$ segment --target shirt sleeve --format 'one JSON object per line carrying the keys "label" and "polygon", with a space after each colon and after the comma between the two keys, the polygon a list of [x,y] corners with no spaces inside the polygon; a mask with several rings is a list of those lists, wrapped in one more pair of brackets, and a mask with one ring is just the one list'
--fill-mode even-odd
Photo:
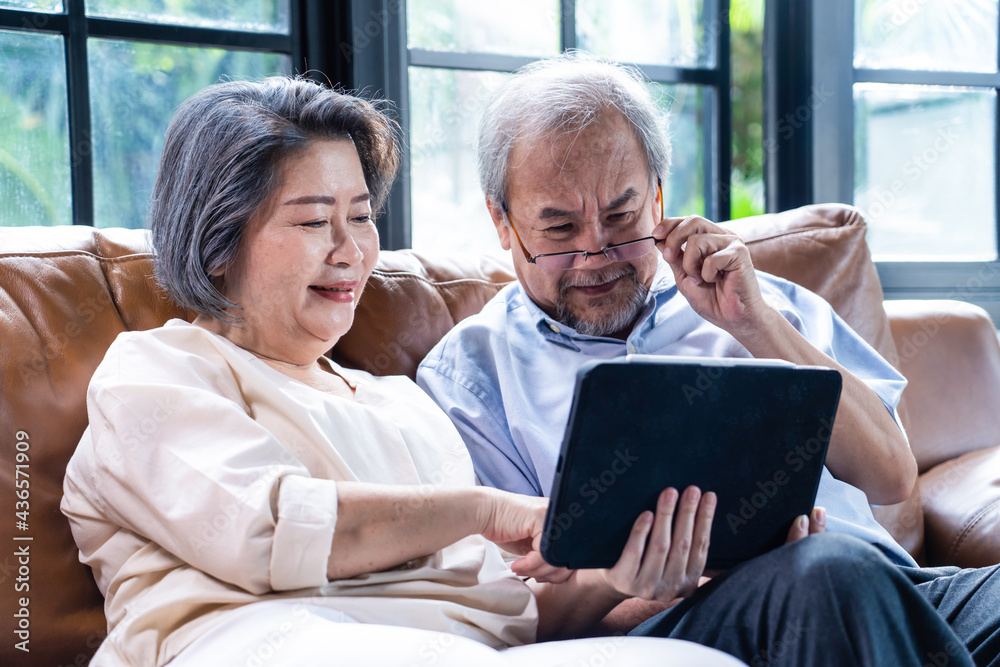
{"label": "shirt sleeve", "polygon": [[901,424],[896,410],[907,380],[835,312],[828,302],[809,290],[785,280],[768,275],[765,285],[765,296],[805,338],[864,382],[877,394],[901,428]]}
{"label": "shirt sleeve", "polygon": [[126,336],[115,343],[91,382],[88,397],[91,439],[90,491],[94,501],[108,519],[158,545],[199,570],[255,594],[324,585],[337,514],[336,482],[311,477],[308,470],[266,429],[256,422],[235,378],[222,356],[207,358],[165,345],[154,346]]}
{"label": "shirt sleeve", "polygon": [[450,418],[461,436],[472,458],[477,478],[480,484],[522,494],[539,496],[543,494],[533,467],[520,453],[513,440],[502,405],[502,397],[499,388],[492,392],[485,390],[471,379],[463,375],[439,356],[439,348],[435,348],[419,366],[416,379],[418,384]]}

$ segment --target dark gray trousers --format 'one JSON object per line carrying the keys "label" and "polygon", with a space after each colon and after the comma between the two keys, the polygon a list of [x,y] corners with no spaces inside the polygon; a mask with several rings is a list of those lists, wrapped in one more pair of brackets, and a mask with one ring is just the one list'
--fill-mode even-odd
{"label": "dark gray trousers", "polygon": [[727,652],[755,667],[870,665],[876,667],[939,667],[1000,665],[1000,566],[976,569],[942,568],[907,568],[893,564],[880,550],[853,537],[824,533],[782,547],[719,575],[688,599],[637,627],[631,634],[686,639]]}

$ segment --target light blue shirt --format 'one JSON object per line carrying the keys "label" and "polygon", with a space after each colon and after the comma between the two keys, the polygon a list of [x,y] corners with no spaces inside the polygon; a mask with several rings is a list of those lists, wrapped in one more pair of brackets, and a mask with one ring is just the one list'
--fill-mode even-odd
{"label": "light blue shirt", "polygon": [[[661,258],[644,307],[627,340],[583,335],[546,315],[526,294],[518,282],[506,287],[477,314],[460,322],[431,351],[418,368],[417,382],[447,413],[458,428],[472,456],[478,477],[483,484],[519,493],[548,496],[570,410],[577,368],[588,360],[617,358],[629,354],[648,354],[717,357],[751,357],[748,351],[729,334],[700,317],[677,290],[671,267]],[[758,280],[764,298],[818,349],[833,358],[870,386],[893,414],[907,381],[834,312],[826,301],[801,286],[758,271]],[[824,468],[815,505],[827,508],[827,531],[850,534],[880,547],[901,564],[915,566],[915,561],[874,518],[866,496],[860,489],[835,478]]]}

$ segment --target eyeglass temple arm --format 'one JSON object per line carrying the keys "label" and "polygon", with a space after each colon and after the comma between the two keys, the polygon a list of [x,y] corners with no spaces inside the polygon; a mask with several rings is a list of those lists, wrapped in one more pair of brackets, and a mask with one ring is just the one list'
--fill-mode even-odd
{"label": "eyeglass temple arm", "polygon": [[516,229],[509,217],[506,207],[501,207],[506,222],[513,231],[527,262],[533,263],[534,259],[527,250]]}

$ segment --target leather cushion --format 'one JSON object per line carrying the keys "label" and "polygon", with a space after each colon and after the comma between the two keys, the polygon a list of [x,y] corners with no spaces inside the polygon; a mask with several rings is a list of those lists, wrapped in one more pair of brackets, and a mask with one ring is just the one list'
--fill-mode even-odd
{"label": "leather cushion", "polygon": [[995,447],[974,451],[936,466],[921,476],[919,482],[924,506],[927,540],[927,561],[929,565],[957,565],[963,567],[980,567],[994,565],[998,562],[998,537],[1000,533],[1000,447]]}

